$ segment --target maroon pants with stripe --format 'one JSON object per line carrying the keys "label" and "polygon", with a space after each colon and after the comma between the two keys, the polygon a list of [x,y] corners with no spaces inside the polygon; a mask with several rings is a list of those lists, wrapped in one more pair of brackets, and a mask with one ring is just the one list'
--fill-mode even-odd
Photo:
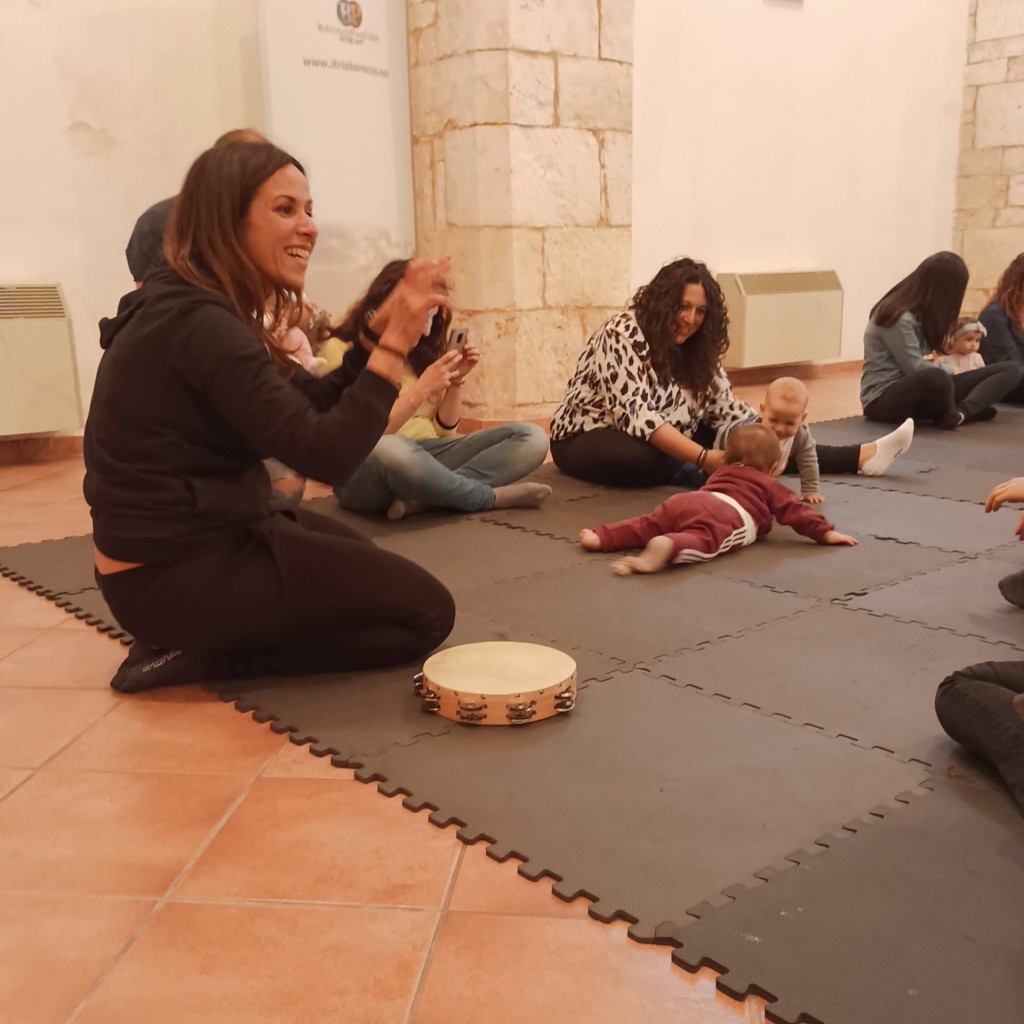
{"label": "maroon pants with stripe", "polygon": [[673,561],[692,562],[707,560],[746,543],[745,529],[739,513],[729,504],[706,490],[674,494],[649,514],[597,527],[595,531],[601,539],[601,550],[612,551],[643,547],[654,537],[664,535],[671,539],[673,546]]}

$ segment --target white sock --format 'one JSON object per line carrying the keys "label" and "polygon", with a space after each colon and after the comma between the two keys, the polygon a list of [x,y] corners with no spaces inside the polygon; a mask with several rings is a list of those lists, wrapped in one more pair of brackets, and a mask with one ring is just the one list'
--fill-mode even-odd
{"label": "white sock", "polygon": [[864,475],[873,476],[878,476],[883,474],[897,457],[909,449],[913,440],[914,424],[913,419],[908,418],[899,427],[875,441],[876,453],[866,461],[861,470]]}

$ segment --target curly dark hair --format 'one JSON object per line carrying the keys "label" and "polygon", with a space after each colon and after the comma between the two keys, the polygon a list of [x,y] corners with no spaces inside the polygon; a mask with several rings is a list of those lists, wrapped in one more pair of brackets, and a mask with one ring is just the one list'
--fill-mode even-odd
{"label": "curly dark hair", "polygon": [[[387,263],[377,274],[362,297],[351,306],[341,324],[331,330],[330,335],[355,344],[360,344],[360,333],[367,315],[382,304],[402,279],[408,264],[409,259],[398,259]],[[451,316],[450,310],[443,307],[433,319],[430,332],[422,337],[406,358],[409,365],[418,376],[444,353]]]}
{"label": "curly dark hair", "polygon": [[[687,388],[701,401],[713,384],[723,356],[729,347],[728,328],[728,315],[722,292],[705,264],[689,258],[680,258],[662,267],[651,281],[637,290],[630,303],[640,328],[649,346],[652,367],[659,381],[664,384],[673,381]],[[676,343],[677,319],[684,289],[689,283],[703,287],[707,306],[705,318],[699,330],[682,344]]]}
{"label": "curly dark hair", "polygon": [[1019,332],[1024,330],[1024,273],[1024,253],[1020,253],[1011,262],[1003,272],[989,301],[998,301],[1009,318],[1015,330]]}
{"label": "curly dark hair", "polygon": [[952,325],[958,316],[963,302],[969,275],[963,259],[955,253],[944,251],[929,256],[910,274],[890,289],[873,307],[870,314],[871,320],[880,327],[890,327],[906,312],[912,312],[920,321],[925,340],[932,351],[942,352],[944,341]]}

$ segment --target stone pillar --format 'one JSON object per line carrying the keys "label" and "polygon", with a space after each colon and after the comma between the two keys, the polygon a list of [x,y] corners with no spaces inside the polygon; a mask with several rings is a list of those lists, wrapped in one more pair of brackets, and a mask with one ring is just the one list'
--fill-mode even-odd
{"label": "stone pillar", "polygon": [[970,0],[967,61],[961,134],[954,244],[970,268],[971,278],[963,309],[978,313],[1005,266],[1024,248],[1024,4],[1019,0]]}
{"label": "stone pillar", "polygon": [[466,385],[466,415],[476,422],[547,418],[555,408],[587,335],[628,298],[631,247],[632,59],[633,0],[408,0],[410,83],[418,253],[454,257],[456,321],[468,327],[484,353],[480,367]]}

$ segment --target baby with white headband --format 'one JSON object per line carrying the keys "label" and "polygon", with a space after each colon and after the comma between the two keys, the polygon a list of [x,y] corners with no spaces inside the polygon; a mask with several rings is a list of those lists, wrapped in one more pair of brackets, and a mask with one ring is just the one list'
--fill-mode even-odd
{"label": "baby with white headband", "polygon": [[985,326],[975,317],[961,317],[954,326],[944,347],[944,354],[935,356],[934,363],[949,368],[954,375],[968,371],[983,368],[985,364],[979,350],[981,340],[987,333]]}

